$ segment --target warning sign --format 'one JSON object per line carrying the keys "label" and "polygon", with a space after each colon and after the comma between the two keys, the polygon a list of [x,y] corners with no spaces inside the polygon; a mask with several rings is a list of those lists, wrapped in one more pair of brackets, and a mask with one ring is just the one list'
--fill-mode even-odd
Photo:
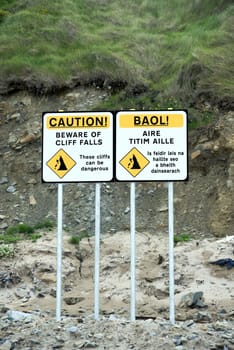
{"label": "warning sign", "polygon": [[184,111],[122,111],[117,113],[116,118],[116,179],[120,181],[182,181],[186,180],[188,176],[187,147],[187,113]]}
{"label": "warning sign", "polygon": [[42,177],[43,182],[105,182],[113,180],[113,114],[110,112],[45,112],[42,117],[43,128]]}
{"label": "warning sign", "polygon": [[138,148],[134,148],[129,152],[121,159],[120,163],[123,167],[125,169],[134,177],[136,177],[149,163],[148,159],[139,151],[136,149]]}
{"label": "warning sign", "polygon": [[47,163],[48,167],[53,171],[55,172],[55,174],[61,178],[63,178],[76,164],[76,162],[62,149],[60,149]]}

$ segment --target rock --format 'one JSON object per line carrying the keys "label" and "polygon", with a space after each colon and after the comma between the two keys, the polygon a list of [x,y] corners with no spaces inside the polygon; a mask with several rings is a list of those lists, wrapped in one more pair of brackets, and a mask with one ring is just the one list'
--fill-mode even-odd
{"label": "rock", "polygon": [[7,312],[7,316],[10,321],[14,321],[17,322],[21,321],[28,322],[32,322],[32,318],[33,318],[32,314],[26,313],[19,311],[10,310]]}
{"label": "rock", "polygon": [[40,278],[42,282],[49,283],[56,283],[57,278],[55,274],[51,273],[45,273],[43,274],[42,274]]}
{"label": "rock", "polygon": [[36,185],[37,184],[37,180],[34,178],[30,178],[29,180],[28,178],[27,184],[31,184]]}
{"label": "rock", "polygon": [[23,299],[29,299],[31,296],[30,290],[26,287],[24,288],[18,288],[15,290],[15,294],[18,298]]}
{"label": "rock", "polygon": [[0,342],[0,350],[9,350],[14,349],[12,347],[12,343],[10,341],[6,340],[1,344]]}
{"label": "rock", "polygon": [[227,321],[223,321],[223,322],[218,321],[216,322],[211,326],[217,331],[224,331],[226,333],[227,331],[231,331],[230,326]]}
{"label": "rock", "polygon": [[7,187],[6,191],[9,193],[13,193],[17,191],[16,187],[12,185],[11,185]]}
{"label": "rock", "polygon": [[35,198],[33,194],[29,195],[29,203],[31,206],[35,206],[37,203]]}
{"label": "rock", "polygon": [[76,326],[72,326],[68,328],[67,331],[72,334],[76,334],[78,331],[78,327]]}
{"label": "rock", "polygon": [[193,308],[197,307],[198,308],[202,308],[206,307],[206,306],[203,301],[203,292],[199,291],[194,293],[191,292],[187,294],[182,296],[180,306],[183,307],[188,307]]}
{"label": "rock", "polygon": [[199,156],[200,156],[201,152],[200,150],[197,150],[191,153],[191,160],[193,160]]}
{"label": "rock", "polygon": [[9,146],[14,147],[14,146],[17,142],[18,138],[15,134],[11,132],[10,134],[9,132],[8,142]]}
{"label": "rock", "polygon": [[169,206],[165,205],[158,209],[159,212],[167,212],[168,211],[168,207]]}
{"label": "rock", "polygon": [[130,207],[126,207],[125,211],[124,209],[124,214],[128,214],[130,211]]}
{"label": "rock", "polygon": [[37,135],[29,133],[29,134],[26,135],[22,137],[19,141],[19,143],[23,145],[24,144],[31,143],[39,139],[40,135]]}
{"label": "rock", "polygon": [[65,297],[64,300],[67,305],[74,305],[86,299],[82,297]]}
{"label": "rock", "polygon": [[21,117],[21,114],[18,112],[16,112],[14,113],[7,118],[9,122],[10,121],[15,120],[17,121],[20,121]]}
{"label": "rock", "polygon": [[198,312],[196,316],[195,317],[195,321],[198,322],[202,322],[200,323],[206,322],[210,322],[212,318],[211,319],[211,315],[207,312]]}
{"label": "rock", "polygon": [[209,264],[218,265],[222,267],[226,267],[228,269],[232,269],[230,268],[234,267],[234,260],[230,258],[225,258],[221,259],[216,260],[218,261],[209,262]]}

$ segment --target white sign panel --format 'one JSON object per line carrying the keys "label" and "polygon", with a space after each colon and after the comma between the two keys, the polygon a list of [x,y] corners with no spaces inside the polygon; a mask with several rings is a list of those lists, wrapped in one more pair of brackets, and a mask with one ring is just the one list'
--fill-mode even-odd
{"label": "white sign panel", "polygon": [[184,111],[119,111],[116,116],[116,179],[119,181],[183,181],[187,179],[188,175],[187,146],[187,113]]}
{"label": "white sign panel", "polygon": [[42,180],[45,182],[105,182],[113,180],[113,114],[109,112],[48,112],[43,114],[43,141],[42,164]]}

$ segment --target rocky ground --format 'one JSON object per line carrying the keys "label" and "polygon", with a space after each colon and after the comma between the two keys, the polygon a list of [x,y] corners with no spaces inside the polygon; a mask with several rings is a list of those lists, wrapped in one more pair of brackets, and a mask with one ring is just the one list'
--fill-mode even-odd
{"label": "rocky ground", "polygon": [[[24,241],[14,245],[14,255],[1,259],[0,312],[0,349],[71,349],[76,348],[119,349],[198,349],[227,350],[234,349],[233,268],[229,269],[208,263],[220,259],[233,259],[234,244],[233,233],[234,220],[233,211],[234,189],[234,115],[232,111],[218,112],[219,116],[211,125],[189,132],[189,159],[190,171],[188,183],[174,183],[175,234],[187,233],[191,241],[177,244],[175,248],[175,284],[176,322],[174,326],[169,323],[168,276],[168,208],[166,183],[136,183],[137,275],[137,322],[129,322],[130,265],[129,246],[129,183],[106,183],[101,186],[101,221],[102,241],[101,245],[100,322],[93,321],[93,237],[95,224],[94,213],[95,184],[68,184],[64,186],[63,292],[62,320],[59,324],[55,321],[56,289],[56,230],[42,233],[42,237],[36,242]],[[91,110],[99,101],[108,98],[108,91],[94,88],[79,88],[56,95],[35,96],[25,92],[0,97],[0,233],[4,233],[8,227],[21,222],[32,224],[48,219],[56,223],[57,211],[57,185],[41,183],[41,116],[43,111],[70,110]],[[82,239],[79,246],[68,244],[70,235],[79,235],[85,232],[91,237]],[[198,296],[202,296],[200,304],[193,302]]]}
{"label": "rocky ground", "polygon": [[94,321],[94,238],[84,238],[78,246],[70,245],[68,233],[64,233],[63,248],[62,321],[57,323],[55,318],[56,304],[56,231],[42,233],[42,237],[36,242],[21,242],[16,245],[14,256],[1,261],[1,271],[2,281],[0,291],[1,295],[0,316],[0,349],[73,349],[77,348],[116,349],[214,349],[234,349],[234,292],[234,268],[230,269],[209,263],[233,254],[234,244],[234,236],[222,239],[199,239],[177,244],[175,248],[175,305],[176,322],[173,326],[169,321],[168,250],[168,240],[166,234],[160,233],[154,237],[149,233],[137,233],[136,246],[137,255],[136,264],[136,322],[130,322],[130,232],[122,232],[106,235],[101,241],[100,286],[100,321]]}

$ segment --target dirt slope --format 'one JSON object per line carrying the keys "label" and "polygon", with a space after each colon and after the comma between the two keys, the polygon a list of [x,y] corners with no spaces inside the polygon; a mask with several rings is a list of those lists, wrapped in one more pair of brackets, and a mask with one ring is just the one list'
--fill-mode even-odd
{"label": "dirt slope", "polygon": [[[108,98],[108,92],[95,88],[78,88],[58,95],[38,96],[31,95],[25,92],[0,97],[0,193],[1,197],[0,208],[0,231],[19,222],[33,224],[46,218],[56,222],[57,208],[57,196],[56,185],[46,184],[41,184],[41,117],[43,111],[55,111],[59,109],[70,110],[91,110],[99,101]],[[234,199],[234,161],[233,157],[234,143],[234,112],[220,112],[220,117],[210,125],[189,132],[189,181],[185,183],[175,183],[175,232],[196,235],[213,235],[220,236],[231,235],[233,231],[234,220],[232,203]],[[138,183],[136,187],[137,229],[142,232],[146,230],[154,234],[159,230],[167,231],[167,183]],[[95,184],[67,184],[64,189],[64,223],[73,235],[84,230],[93,235],[94,229],[94,210]],[[105,232],[113,232],[129,229],[129,184],[125,183],[102,184],[102,227]]]}

